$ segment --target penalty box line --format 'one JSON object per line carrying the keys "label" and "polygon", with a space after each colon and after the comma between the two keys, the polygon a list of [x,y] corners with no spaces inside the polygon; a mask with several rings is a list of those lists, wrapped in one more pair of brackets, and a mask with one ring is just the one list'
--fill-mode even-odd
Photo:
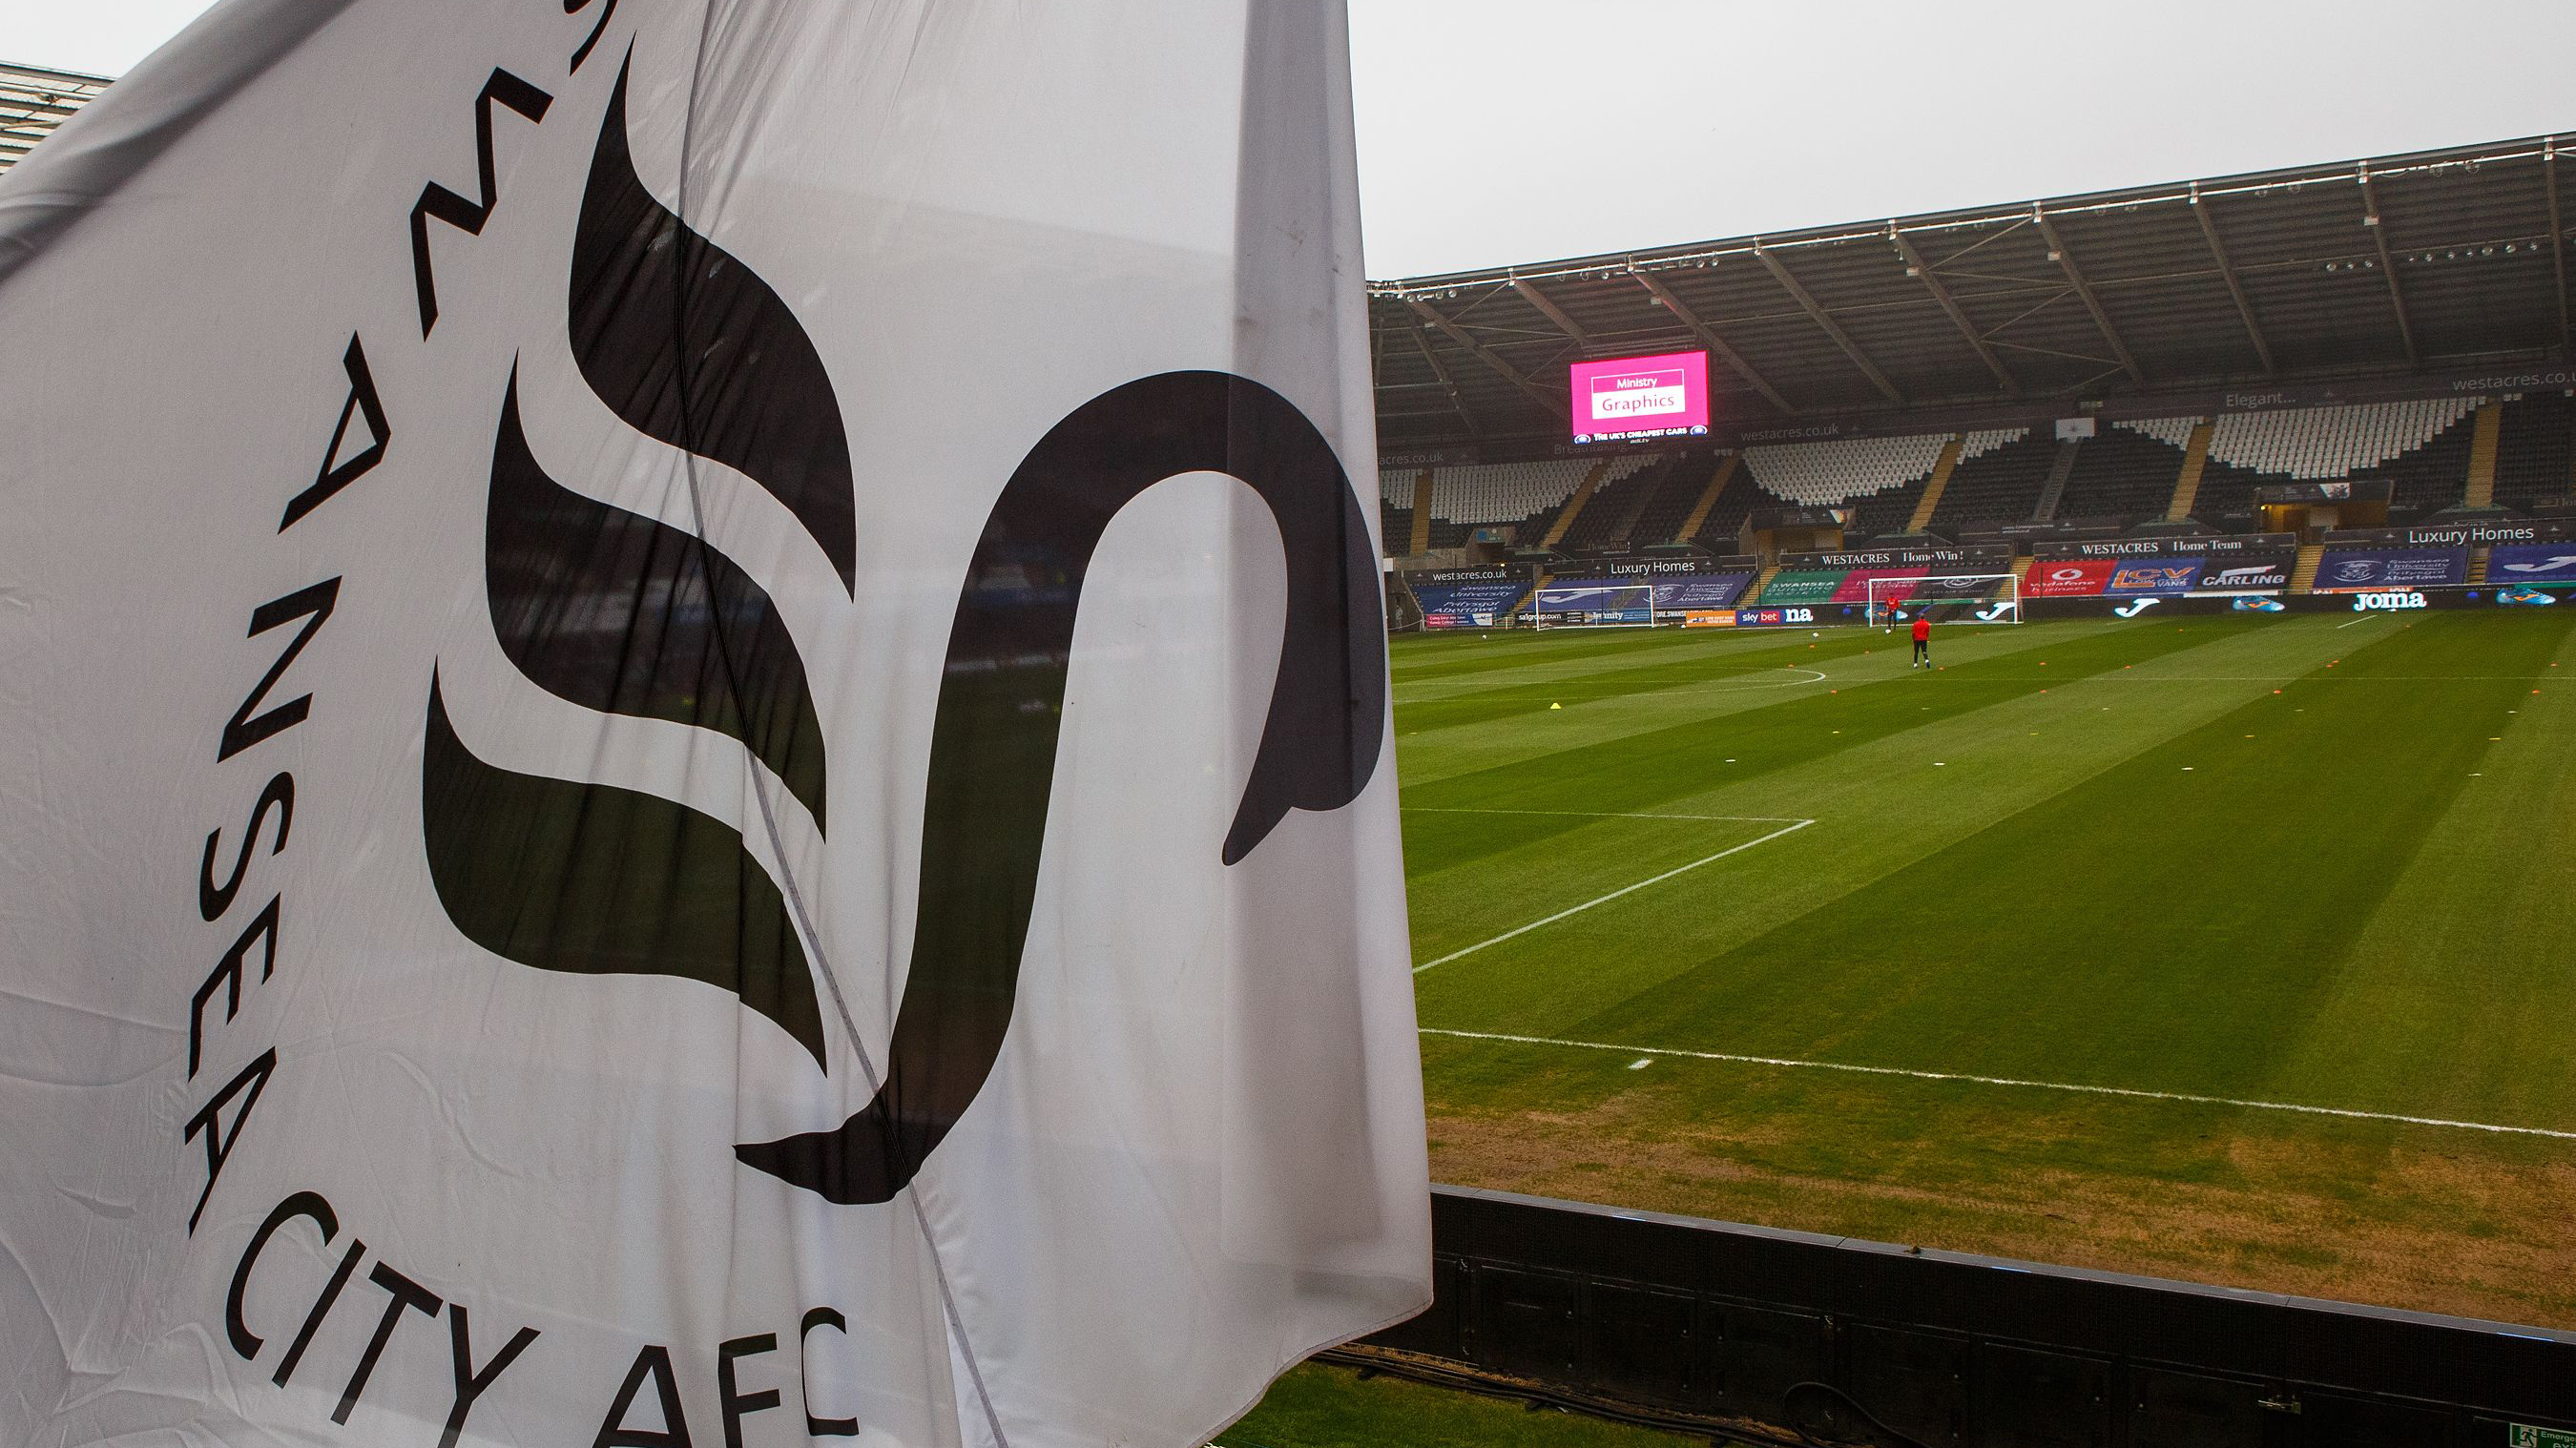
{"label": "penalty box line", "polygon": [[[1415,967],[1412,973],[1417,975],[1583,912],[1815,824],[1814,819],[1797,819],[1787,822],[1784,827],[1621,888]],[[1682,818],[1687,816],[1624,816],[1631,817]],[[1747,822],[1769,822],[1752,818]]]}
{"label": "penalty box line", "polygon": [[1421,1028],[1420,1035],[1725,1063],[1974,1084],[2269,1111],[2576,1141],[2576,1131],[2498,1124],[2302,1104],[2108,1086],[2065,1083],[1812,1060],[1638,1046],[1499,1033]]}

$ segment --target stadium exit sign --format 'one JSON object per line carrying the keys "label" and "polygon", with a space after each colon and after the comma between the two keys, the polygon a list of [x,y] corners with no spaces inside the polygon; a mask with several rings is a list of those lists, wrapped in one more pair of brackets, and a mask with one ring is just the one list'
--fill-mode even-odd
{"label": "stadium exit sign", "polygon": [[2517,1424],[2509,1424],[2508,1448],[2576,1448],[2576,1431]]}

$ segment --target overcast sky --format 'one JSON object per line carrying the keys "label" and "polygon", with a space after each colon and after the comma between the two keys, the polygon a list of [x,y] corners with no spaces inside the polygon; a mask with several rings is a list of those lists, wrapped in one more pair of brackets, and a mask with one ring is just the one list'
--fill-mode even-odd
{"label": "overcast sky", "polygon": [[[2487,0],[2466,9],[2382,0],[1954,0],[1744,0],[1350,0],[1368,270],[1395,277],[1628,249],[2576,129],[2576,4],[2568,0]],[[205,0],[0,0],[0,59],[120,74],[205,8]]]}

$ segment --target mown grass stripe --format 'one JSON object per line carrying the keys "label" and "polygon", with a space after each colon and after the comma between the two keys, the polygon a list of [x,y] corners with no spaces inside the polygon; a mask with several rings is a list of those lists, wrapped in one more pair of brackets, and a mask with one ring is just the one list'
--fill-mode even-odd
{"label": "mown grass stripe", "polygon": [[1419,1035],[1749,1065],[2049,1091],[2289,1113],[2576,1141],[2576,1131],[2460,1120],[2297,1103],[2233,1098],[2189,1093],[1790,1058],[1424,1027]]}
{"label": "mown grass stripe", "polygon": [[1750,841],[1746,841],[1606,894],[1414,967],[1415,975],[1475,953],[1700,868],[1704,866],[1813,825],[1814,819],[1801,819]]}

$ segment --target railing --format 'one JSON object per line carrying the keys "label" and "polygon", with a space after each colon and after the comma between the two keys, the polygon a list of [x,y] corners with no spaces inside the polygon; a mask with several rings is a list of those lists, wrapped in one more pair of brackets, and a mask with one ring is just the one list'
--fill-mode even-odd
{"label": "railing", "polygon": [[1420,1364],[1510,1392],[1683,1424],[1750,1423],[1882,1444],[2099,1445],[2103,1448],[2394,1448],[2506,1448],[2514,1428],[2576,1430],[2576,1334],[1467,1190],[1438,1187],[1433,1198],[1437,1301],[1426,1313],[1361,1345],[1387,1365]]}

